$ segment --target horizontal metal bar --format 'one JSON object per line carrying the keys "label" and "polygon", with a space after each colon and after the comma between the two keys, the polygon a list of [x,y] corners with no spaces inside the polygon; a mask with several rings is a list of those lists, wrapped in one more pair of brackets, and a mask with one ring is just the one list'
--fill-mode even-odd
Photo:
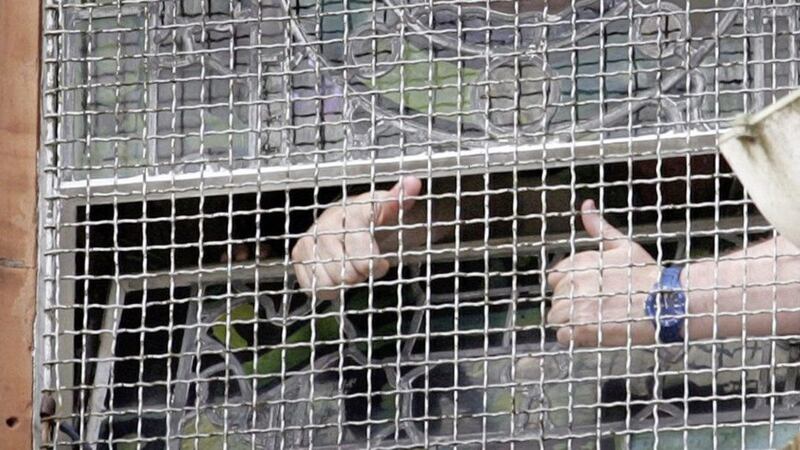
{"label": "horizontal metal bar", "polygon": [[74,181],[61,183],[53,197],[70,202],[98,204],[119,201],[154,200],[174,197],[181,198],[197,196],[201,190],[204,195],[276,191],[291,189],[340,185],[344,179],[350,184],[391,181],[397,178],[399,174],[414,174],[418,176],[437,178],[449,176],[511,171],[515,168],[530,170],[660,158],[690,154],[715,153],[718,139],[722,131],[692,131],[630,138],[523,145],[501,144],[489,145],[485,148],[391,158],[290,166],[226,171],[206,171],[187,174],[170,174]]}
{"label": "horizontal metal bar", "polygon": [[[221,264],[205,266],[201,269],[190,269],[123,276],[120,284],[123,290],[127,292],[143,289],[146,284],[147,289],[163,289],[172,286],[187,286],[201,282],[206,285],[245,280],[254,280],[256,276],[265,282],[280,282],[287,276],[291,278],[292,268],[287,268],[284,258],[269,258],[257,263],[252,262],[231,264],[230,271],[227,264]],[[521,237],[515,250],[511,238],[498,238],[485,241],[480,240],[464,241],[458,246],[458,256],[460,260],[465,261],[482,259],[486,251],[491,250],[491,258],[508,257],[515,253],[519,256],[539,255],[543,246],[547,247],[548,253],[569,252],[572,247],[570,243],[573,236],[576,241],[575,247],[579,249],[594,245],[589,241],[579,242],[589,237],[582,231],[572,236],[568,232],[548,236],[548,242],[524,242],[526,236]],[[670,238],[686,238],[686,223],[682,221],[664,222],[659,226],[652,224],[637,226],[632,238],[642,243],[655,242],[658,238],[669,242]],[[410,251],[401,258],[405,264],[452,262],[454,257],[455,248],[452,243],[443,243],[430,246],[430,250]],[[740,228],[743,218],[728,217],[720,220],[708,219],[694,220],[692,224],[690,235],[694,235],[699,231],[729,230],[746,231]],[[747,219],[748,225],[760,233],[768,231],[768,223],[759,215],[754,214]]]}

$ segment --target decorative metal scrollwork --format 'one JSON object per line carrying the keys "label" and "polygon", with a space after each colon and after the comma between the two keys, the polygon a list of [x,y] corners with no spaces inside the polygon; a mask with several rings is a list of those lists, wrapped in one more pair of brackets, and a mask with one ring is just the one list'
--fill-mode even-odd
{"label": "decorative metal scrollwork", "polygon": [[[774,18],[753,16],[747,22],[737,0],[712,23],[702,13],[688,15],[682,1],[579,1],[572,7],[546,14],[533,10],[510,14],[475,5],[387,0],[377,3],[352,0],[345,15],[342,4],[296,0],[200,2],[172,0],[122,10],[125,20],[138,21],[150,31],[149,41],[130,42],[127,52],[147,55],[146,66],[123,66],[109,72],[100,63],[73,69],[66,85],[83,86],[85,76],[109,88],[95,93],[71,90],[66,95],[67,111],[104,110],[123,92],[133,111],[146,111],[146,119],[116,115],[116,125],[102,114],[88,119],[70,115],[65,124],[69,149],[67,163],[78,168],[97,163],[121,165],[118,174],[135,173],[135,165],[147,165],[157,172],[190,172],[204,168],[251,167],[257,158],[269,165],[309,164],[336,160],[392,157],[408,153],[478,147],[494,142],[536,143],[547,139],[575,140],[638,135],[671,130],[710,129],[750,105],[759,106],[770,101],[763,92],[771,76],[779,86],[796,84],[788,64],[741,66],[744,51],[766,56],[766,40],[756,35],[745,41],[725,37],[740,29],[767,26],[764,21],[797,21],[781,9]],[[69,37],[69,58],[114,58],[102,41],[89,45]],[[115,90],[110,83],[121,77],[151,81],[140,91]],[[83,11],[72,20],[78,29],[88,19]],[[717,39],[700,39],[704,31],[713,32]]]}

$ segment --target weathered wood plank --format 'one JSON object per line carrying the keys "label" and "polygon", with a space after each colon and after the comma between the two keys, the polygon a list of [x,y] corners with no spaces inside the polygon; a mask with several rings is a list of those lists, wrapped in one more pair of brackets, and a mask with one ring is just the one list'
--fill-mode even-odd
{"label": "weathered wood plank", "polygon": [[0,79],[0,158],[3,162],[0,174],[0,275],[0,340],[5,344],[0,347],[0,433],[3,437],[2,448],[24,449],[32,447],[33,359],[33,323],[35,314],[37,215],[37,153],[39,138],[39,96],[41,3],[33,0],[0,0],[0,29],[5,29],[7,38],[0,40],[0,65],[2,72]]}

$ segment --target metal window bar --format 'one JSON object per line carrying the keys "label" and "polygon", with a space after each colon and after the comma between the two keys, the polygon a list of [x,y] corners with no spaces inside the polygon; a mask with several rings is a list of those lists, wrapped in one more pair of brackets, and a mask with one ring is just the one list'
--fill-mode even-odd
{"label": "metal window bar", "polygon": [[[542,276],[564,257],[599,246],[580,226],[579,200],[594,198],[600,210],[660,263],[721,260],[733,248],[748,248],[775,232],[758,213],[715,148],[720,135],[737,113],[758,110],[798,87],[798,4],[792,1],[736,0],[573,1],[487,0],[44,0],[44,47],[40,331],[37,346],[39,396],[56,401],[49,439],[37,439],[38,448],[329,448],[776,448],[789,442],[798,430],[798,336],[719,337],[669,346],[631,344],[606,349],[559,344],[545,319],[553,298]],[[402,175],[419,176],[429,188],[417,199],[429,215],[421,226],[401,215],[400,224],[387,230],[373,222],[368,230],[404,234],[427,229],[422,247],[400,245],[386,278],[370,277],[330,301],[319,301],[295,280],[289,251],[326,208],[351,205],[356,194],[381,190]],[[454,231],[450,239],[434,240],[434,228]],[[773,275],[772,287],[792,284]],[[755,285],[746,275],[735,288]],[[775,266],[776,254],[758,260]]]}

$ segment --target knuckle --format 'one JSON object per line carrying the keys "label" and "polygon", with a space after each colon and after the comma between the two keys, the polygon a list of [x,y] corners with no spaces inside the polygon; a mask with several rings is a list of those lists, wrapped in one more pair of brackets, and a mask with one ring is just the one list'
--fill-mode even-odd
{"label": "knuckle", "polygon": [[390,264],[388,260],[384,258],[375,258],[374,273],[375,278],[381,278],[387,275],[390,269]]}
{"label": "knuckle", "polygon": [[584,282],[585,278],[585,270],[576,270],[568,274],[567,281],[567,286],[577,286]]}
{"label": "knuckle", "polygon": [[560,344],[564,345],[568,345],[572,339],[571,338],[571,334],[572,334],[570,329],[566,327],[563,327],[558,330],[557,335],[557,340]]}
{"label": "knuckle", "polygon": [[557,323],[557,319],[559,318],[560,308],[553,306],[547,314],[546,319],[547,317],[547,322],[553,324],[553,323]]}
{"label": "knuckle", "polygon": [[356,222],[360,224],[368,224],[372,219],[373,221],[376,211],[376,206],[380,204],[381,198],[378,191],[374,193],[365,193],[353,198],[353,204],[348,205],[343,211],[345,214],[345,219]]}
{"label": "knuckle", "polygon": [[574,299],[579,293],[582,288],[583,282],[582,278],[579,273],[573,273],[562,280],[556,288],[555,293],[563,299]]}
{"label": "knuckle", "polygon": [[[332,259],[336,262],[341,262],[341,260],[345,255],[345,249],[342,242],[336,236],[330,235],[326,235],[320,237],[316,243],[316,252],[311,252],[317,254],[321,259]],[[312,248],[315,246],[312,243]],[[328,256],[326,258],[322,255]]]}
{"label": "knuckle", "polygon": [[363,258],[352,258],[349,262],[350,271],[356,274],[364,276],[369,274],[370,270],[370,266],[369,259]]}
{"label": "knuckle", "polygon": [[365,277],[357,270],[350,264],[349,267],[345,270],[344,275],[342,280],[345,285],[352,285],[357,284],[364,281]]}
{"label": "knuckle", "polygon": [[342,273],[338,270],[326,270],[320,267],[320,270],[317,270],[315,275],[316,283],[315,285],[317,289],[326,289],[338,286],[342,284]]}
{"label": "knuckle", "polygon": [[301,286],[306,289],[315,289],[319,296],[319,290],[327,288],[331,286],[332,282],[329,276],[325,271],[323,266],[319,264],[316,264],[310,267],[304,265],[297,273],[297,279]]}
{"label": "knuckle", "polygon": [[328,233],[333,233],[337,231],[341,231],[343,226],[346,222],[348,216],[341,207],[336,207],[324,212],[318,219],[316,223],[309,231],[309,233],[316,234],[328,235]]}
{"label": "knuckle", "polygon": [[351,266],[356,275],[358,275],[361,279],[365,279],[371,275],[369,274],[376,274],[378,267],[377,260],[373,258],[365,257],[357,258],[351,261]]}

